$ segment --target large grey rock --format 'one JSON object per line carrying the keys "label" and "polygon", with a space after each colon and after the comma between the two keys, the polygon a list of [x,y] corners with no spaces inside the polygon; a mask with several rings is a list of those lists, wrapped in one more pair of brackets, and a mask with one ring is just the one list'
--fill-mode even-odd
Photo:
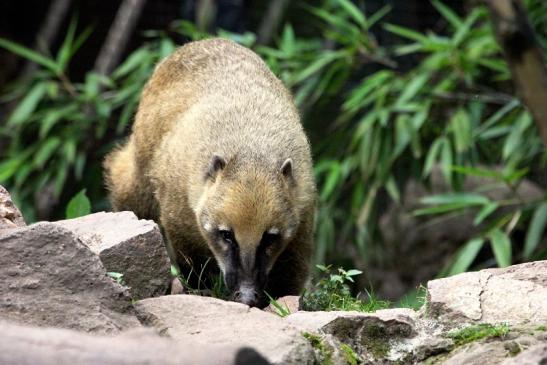
{"label": "large grey rock", "polygon": [[449,326],[465,323],[498,323],[502,322],[512,325],[539,325],[547,323],[547,261],[538,261],[513,266],[502,269],[492,269],[460,274],[452,277],[430,281],[428,287],[427,315],[438,320],[442,323]]}
{"label": "large grey rock", "polygon": [[247,348],[240,348],[232,346],[218,347],[188,342],[180,343],[166,338],[162,338],[150,330],[135,330],[113,337],[90,335],[69,330],[59,329],[29,327],[0,322],[0,364],[11,365],[145,365],[153,364],[176,365],[212,364],[225,365],[268,365],[267,361],[254,350]]}
{"label": "large grey rock", "polygon": [[89,248],[99,256],[107,271],[122,273],[124,282],[128,286],[133,297],[139,299],[162,295],[166,294],[171,279],[170,272],[170,263],[166,249],[164,245],[161,233],[156,223],[150,220],[139,220],[133,212],[126,212],[109,213],[101,212],[74,219],[59,221],[55,223],[73,231]]}
{"label": "large grey rock", "polygon": [[404,363],[422,360],[433,354],[449,350],[452,346],[452,342],[439,336],[441,329],[434,326],[430,321],[422,320],[418,317],[418,313],[410,309],[400,308],[381,310],[371,313],[334,311],[330,312],[298,312],[288,316],[284,319],[299,329],[319,336],[317,341],[322,341],[324,347],[331,349],[331,361],[335,364],[345,364],[347,353],[342,351],[344,346],[349,347],[362,363],[373,363],[400,362]]}
{"label": "large grey rock", "polygon": [[128,291],[106,275],[106,271],[97,256],[93,253],[70,231],[53,223],[39,223],[26,227],[0,231],[0,319],[41,326],[52,326],[99,333],[116,333],[123,329],[140,326],[139,322],[133,315],[131,300]]}
{"label": "large grey rock", "polygon": [[163,334],[179,342],[193,342],[210,346],[227,346],[250,347],[255,349],[273,363],[278,364],[314,364],[313,350],[307,340],[302,336],[301,331],[288,323],[276,315],[238,303],[219,300],[214,298],[189,295],[171,295],[141,300],[136,305],[139,319],[145,324],[155,326]]}
{"label": "large grey rock", "polygon": [[18,208],[14,204],[8,191],[0,184],[0,229],[21,227],[26,225],[21,213]]}
{"label": "large grey rock", "polygon": [[543,365],[547,364],[547,342],[543,343],[532,346],[520,353],[516,356],[512,358],[507,359],[500,364],[505,365]]}

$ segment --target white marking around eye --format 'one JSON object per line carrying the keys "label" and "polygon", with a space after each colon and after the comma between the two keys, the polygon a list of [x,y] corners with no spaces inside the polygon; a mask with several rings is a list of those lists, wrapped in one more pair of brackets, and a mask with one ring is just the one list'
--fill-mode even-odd
{"label": "white marking around eye", "polygon": [[210,232],[212,229],[212,227],[210,223],[208,222],[206,222],[203,226],[204,230],[208,232]]}
{"label": "white marking around eye", "polygon": [[267,232],[270,234],[275,235],[279,234],[280,230],[278,229],[279,228],[274,227],[270,228]]}
{"label": "white marking around eye", "polygon": [[230,230],[228,226],[223,224],[222,224],[218,226],[218,230],[221,231],[228,231]]}

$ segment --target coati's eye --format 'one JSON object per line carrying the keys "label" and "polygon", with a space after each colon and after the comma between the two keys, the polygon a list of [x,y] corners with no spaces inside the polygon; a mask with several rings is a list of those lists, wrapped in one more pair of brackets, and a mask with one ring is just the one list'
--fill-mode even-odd
{"label": "coati's eye", "polygon": [[273,244],[279,240],[279,234],[277,233],[273,233],[266,231],[265,233],[264,231],[261,241],[261,245],[266,248],[269,247]]}
{"label": "coati's eye", "polygon": [[227,243],[231,244],[235,242],[235,238],[232,231],[230,230],[219,230],[219,234],[223,241]]}

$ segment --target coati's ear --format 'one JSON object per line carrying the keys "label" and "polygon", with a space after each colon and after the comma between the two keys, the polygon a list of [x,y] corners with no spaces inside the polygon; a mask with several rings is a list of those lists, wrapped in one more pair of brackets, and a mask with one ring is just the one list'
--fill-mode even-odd
{"label": "coati's ear", "polygon": [[225,168],[226,164],[226,160],[222,157],[216,154],[214,154],[211,159],[206,175],[206,178],[209,179],[213,180],[217,177],[218,172]]}
{"label": "coati's ear", "polygon": [[293,163],[291,158],[287,158],[283,163],[281,166],[280,171],[284,177],[292,179],[293,177]]}

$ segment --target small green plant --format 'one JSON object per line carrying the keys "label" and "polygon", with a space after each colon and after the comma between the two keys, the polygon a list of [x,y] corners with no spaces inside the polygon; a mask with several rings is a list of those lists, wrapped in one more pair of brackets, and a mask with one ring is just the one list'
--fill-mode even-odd
{"label": "small green plant", "polygon": [[357,297],[352,296],[348,283],[354,283],[353,277],[362,273],[361,271],[353,269],[347,271],[339,267],[336,273],[331,273],[331,266],[317,265],[323,277],[319,280],[314,289],[306,292],[303,297],[303,310],[315,311],[352,310],[369,312],[390,307],[389,303],[376,298],[373,292],[366,291],[367,296],[367,300],[362,300]]}
{"label": "small green plant", "polygon": [[291,314],[290,308],[286,305],[283,305],[276,300],[272,297],[266,292],[265,291],[265,295],[268,297],[270,305],[271,305],[275,308],[276,312],[280,317],[285,317]]}
{"label": "small green plant", "polygon": [[424,304],[426,300],[427,296],[427,289],[424,285],[420,285],[415,289],[410,291],[401,298],[395,305],[396,308],[410,308],[416,310],[420,309]]}
{"label": "small green plant", "polygon": [[318,363],[322,365],[329,365],[333,364],[332,357],[333,350],[329,346],[325,344],[323,340],[320,336],[307,332],[302,332],[302,336],[309,341],[311,345],[318,353],[320,358]]}
{"label": "small green plant", "polygon": [[447,336],[453,340],[456,346],[460,346],[468,343],[483,339],[494,338],[504,338],[508,334],[510,329],[507,324],[494,325],[488,324],[478,324],[478,325],[466,327],[459,330],[448,333]]}
{"label": "small green plant", "polygon": [[[215,274],[209,274],[206,269],[210,261],[210,258],[204,264],[196,278],[193,277],[197,275],[193,270],[186,276],[181,273],[180,271],[175,265],[171,265],[171,275],[179,280],[187,293],[197,295],[204,295],[211,296],[215,298],[224,299],[228,298],[229,293],[226,287],[221,273]],[[198,286],[190,284],[195,281]]]}
{"label": "small green plant", "polygon": [[70,219],[80,217],[91,213],[91,205],[89,200],[86,194],[86,189],[84,189],[79,192],[71,199],[67,205],[66,209],[66,213],[65,215],[66,219]]}
{"label": "small green plant", "polygon": [[119,284],[125,286],[126,286],[126,284],[123,278],[124,274],[123,273],[115,272],[107,272],[107,275],[113,279]]}

